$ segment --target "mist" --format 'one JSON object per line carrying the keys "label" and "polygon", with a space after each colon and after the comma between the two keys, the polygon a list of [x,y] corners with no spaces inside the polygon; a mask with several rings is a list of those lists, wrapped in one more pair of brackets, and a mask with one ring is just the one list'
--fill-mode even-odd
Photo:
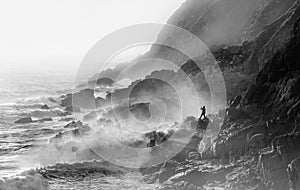
{"label": "mist", "polygon": [[6,72],[32,72],[48,74],[55,73],[75,74],[75,73],[86,53],[97,41],[114,31],[126,26],[148,22],[152,22],[165,23],[168,17],[179,7],[183,0],[168,0],[164,1],[152,0],[148,0],[144,1],[134,0],[127,2],[113,0],[93,1],[88,2],[83,0],[69,1],[53,1],[47,0],[42,2],[37,0],[30,0],[25,2],[20,0],[15,0],[11,1],[0,1],[0,20],[1,24],[0,41],[0,61],[1,73]]}

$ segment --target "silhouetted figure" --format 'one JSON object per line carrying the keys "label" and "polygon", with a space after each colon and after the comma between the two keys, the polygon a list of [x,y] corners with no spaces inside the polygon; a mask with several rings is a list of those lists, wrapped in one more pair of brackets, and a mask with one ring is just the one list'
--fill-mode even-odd
{"label": "silhouetted figure", "polygon": [[201,115],[199,119],[202,119],[202,115],[204,120],[206,117],[206,108],[204,105],[202,108],[201,106],[201,111],[202,111]]}

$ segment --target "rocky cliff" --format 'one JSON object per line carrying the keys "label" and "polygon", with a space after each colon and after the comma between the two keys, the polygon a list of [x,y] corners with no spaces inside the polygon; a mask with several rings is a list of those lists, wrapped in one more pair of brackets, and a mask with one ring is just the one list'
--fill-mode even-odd
{"label": "rocky cliff", "polygon": [[[175,13],[168,22],[190,31],[202,39],[210,48],[223,72],[230,102],[226,111],[225,120],[220,124],[221,130],[217,137],[213,139],[210,146],[202,153],[200,158],[186,155],[186,161],[171,160],[160,166],[153,169],[152,173],[149,169],[143,171],[146,179],[152,181],[158,179],[163,184],[161,189],[193,189],[214,188],[218,187],[228,189],[276,189],[280,190],[299,189],[299,161],[300,153],[299,149],[300,109],[300,66],[298,62],[300,54],[300,0],[274,0],[244,1],[232,0],[204,1],[188,0]],[[197,70],[197,66],[190,61],[180,61],[172,51],[168,51],[167,47],[155,45],[145,56],[156,56],[168,59],[180,65],[182,69],[197,81],[197,75],[202,72]],[[163,30],[157,41],[172,40],[176,43],[176,34],[169,34]],[[213,124],[217,121],[213,119],[211,120]]]}

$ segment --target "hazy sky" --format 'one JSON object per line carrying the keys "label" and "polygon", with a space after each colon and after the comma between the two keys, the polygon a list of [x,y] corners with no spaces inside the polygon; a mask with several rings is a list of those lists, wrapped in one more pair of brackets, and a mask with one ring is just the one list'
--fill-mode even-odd
{"label": "hazy sky", "polygon": [[59,71],[69,67],[71,72],[75,71],[86,53],[92,45],[106,35],[120,28],[131,25],[150,22],[159,23],[165,23],[172,14],[185,0],[25,0],[2,0],[0,4],[0,62],[1,70],[4,71],[8,69],[29,70],[33,69],[38,71],[43,70]]}

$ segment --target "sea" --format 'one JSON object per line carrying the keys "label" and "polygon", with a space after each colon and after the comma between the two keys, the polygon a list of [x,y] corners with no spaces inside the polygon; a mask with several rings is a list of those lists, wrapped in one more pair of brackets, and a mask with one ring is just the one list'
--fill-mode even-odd
{"label": "sea", "polygon": [[[22,71],[16,72],[11,71],[7,72],[2,71],[0,79],[0,190],[33,190],[48,189],[52,190],[63,189],[70,190],[105,189],[109,190],[114,189],[120,190],[125,189],[156,189],[158,184],[146,184],[138,171],[119,167],[97,157],[86,156],[82,155],[78,157],[74,156],[62,156],[63,153],[59,153],[49,147],[49,140],[59,133],[67,130],[63,127],[69,123],[73,116],[70,115],[63,118],[55,116],[55,113],[65,111],[58,104],[49,100],[50,97],[55,99],[62,95],[72,92],[73,86],[74,74],[70,73],[37,72],[35,73],[30,72],[24,73]],[[28,116],[36,120],[43,118],[52,118],[52,121],[31,123],[27,124],[15,124],[15,120]],[[46,110],[39,109],[46,103],[50,109]]]}

